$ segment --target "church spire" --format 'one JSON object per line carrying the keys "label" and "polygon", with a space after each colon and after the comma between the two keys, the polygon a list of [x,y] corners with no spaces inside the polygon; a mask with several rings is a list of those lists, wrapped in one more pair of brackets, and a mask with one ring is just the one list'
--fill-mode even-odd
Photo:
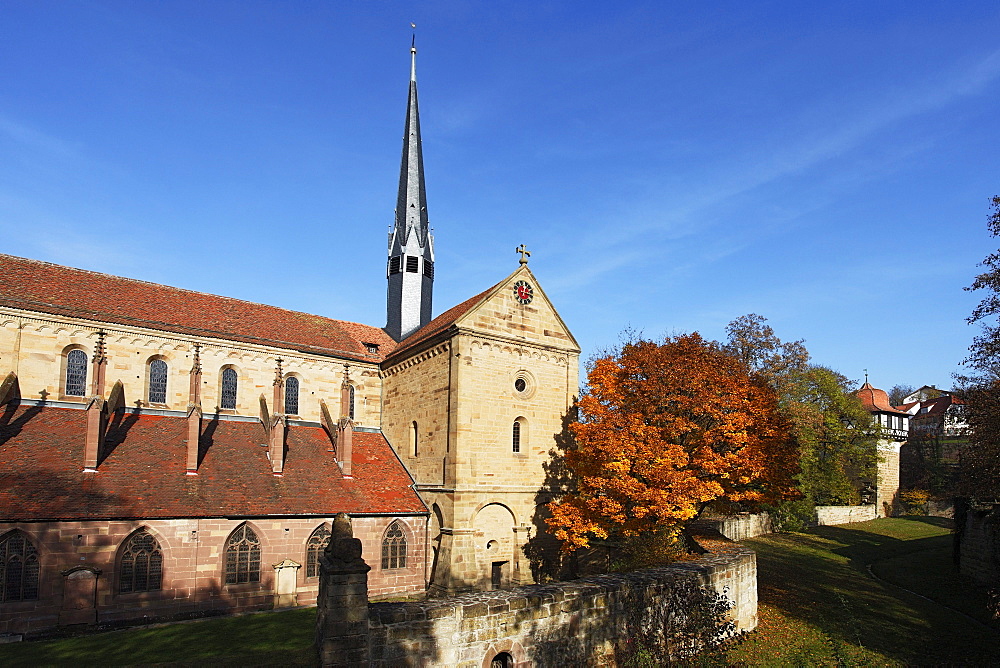
{"label": "church spire", "polygon": [[394,225],[389,237],[387,274],[388,282],[387,315],[386,331],[398,342],[430,321],[434,270],[433,240],[429,230],[422,156],[416,78],[416,49],[414,40],[411,44],[411,61],[409,91],[403,141],[399,186]]}

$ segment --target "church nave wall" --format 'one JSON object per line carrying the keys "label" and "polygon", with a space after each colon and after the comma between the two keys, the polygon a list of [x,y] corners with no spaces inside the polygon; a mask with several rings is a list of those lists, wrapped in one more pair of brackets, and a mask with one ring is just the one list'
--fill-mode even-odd
{"label": "church nave wall", "polygon": [[[126,328],[117,325],[8,313],[0,332],[0,359],[4,374],[16,371],[22,396],[26,398],[84,402],[91,395],[92,367],[90,363],[98,345],[99,331],[104,331],[104,346],[107,359],[105,397],[116,381],[122,381],[126,405],[184,411],[189,403],[190,371],[194,361],[194,344],[198,344],[202,370],[201,403],[205,413],[214,412],[222,403],[222,376],[224,368],[232,368],[237,376],[235,414],[260,416],[260,395],[265,397],[270,412],[274,412],[273,387],[279,357],[284,380],[294,375],[299,381],[299,419],[316,422],[320,421],[320,400],[325,401],[331,413],[339,413],[341,386],[344,379],[344,361],[279,349],[210,339],[189,340],[161,331]],[[351,362],[349,372],[351,382],[355,389],[355,423],[360,426],[377,427],[380,421],[381,401],[381,383],[376,364]],[[82,394],[72,395],[66,393],[67,356],[74,348],[86,353],[86,389]],[[168,365],[164,401],[150,402],[150,363],[160,359]]]}
{"label": "church nave wall", "polygon": [[[310,540],[319,527],[331,527],[333,518],[206,518],[198,519],[0,523],[0,541],[24,537],[38,558],[37,595],[32,598],[0,602],[0,633],[25,633],[73,623],[111,624],[142,619],[166,619],[314,604],[318,591],[318,574],[309,575]],[[373,567],[369,574],[370,592],[374,598],[422,592],[425,586],[426,523],[424,517],[358,517],[353,519],[354,535],[362,541],[364,558]],[[237,537],[236,532],[244,525],[252,531],[248,545],[257,547],[257,582],[249,581],[250,570],[234,584],[226,584],[227,546]],[[384,564],[382,557],[385,540],[394,540],[396,562]],[[156,562],[156,587],[149,587],[150,562]],[[326,536],[316,532],[312,545],[325,546]],[[143,532],[151,537],[137,545],[131,540]],[[144,569],[141,581],[134,576],[141,565]],[[140,557],[126,565],[129,555]],[[395,522],[400,531],[389,534]]]}

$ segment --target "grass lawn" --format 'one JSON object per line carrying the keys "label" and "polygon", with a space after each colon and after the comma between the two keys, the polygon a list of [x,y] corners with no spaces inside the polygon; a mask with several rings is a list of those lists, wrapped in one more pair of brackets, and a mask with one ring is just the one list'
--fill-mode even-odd
{"label": "grass lawn", "polygon": [[163,664],[174,666],[311,666],[316,663],[312,644],[315,632],[316,608],[303,608],[288,611],[254,614],[87,635],[48,641],[15,643],[0,645],[0,666],[113,666]]}
{"label": "grass lawn", "polygon": [[[774,535],[746,541],[759,554],[759,629],[738,643],[694,662],[701,665],[794,666],[1000,665],[1000,624],[985,617],[985,597],[956,576],[951,561],[951,535],[946,522],[936,518],[894,518],[837,527],[819,527],[809,533]],[[314,666],[312,645],[316,609],[298,609],[45,641],[0,645],[0,666],[88,665],[257,666]],[[896,588],[895,584],[941,602],[993,626],[987,629],[949,609]],[[866,569],[868,564],[884,582],[871,578]]]}
{"label": "grass lawn", "polygon": [[[951,559],[952,537],[945,519],[916,517],[885,519],[836,527],[819,527],[806,534],[775,535],[744,541],[758,552],[759,586],[759,630],[711,662],[749,666],[850,665],[958,665],[980,666],[1000,664],[1000,626],[985,616],[985,598],[955,574]],[[865,569],[869,563],[878,577],[941,602],[992,625],[990,630],[944,607],[871,578]]]}

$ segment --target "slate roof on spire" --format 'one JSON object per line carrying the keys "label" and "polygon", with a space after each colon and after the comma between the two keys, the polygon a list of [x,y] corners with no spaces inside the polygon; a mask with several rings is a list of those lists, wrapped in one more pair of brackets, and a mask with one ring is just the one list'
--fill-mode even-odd
{"label": "slate roof on spire", "polygon": [[404,247],[409,243],[411,230],[416,232],[418,244],[425,249],[425,256],[430,257],[429,230],[421,141],[415,63],[416,49],[414,45],[411,49],[411,73],[403,141],[399,186],[393,234],[393,243],[389,253]]}

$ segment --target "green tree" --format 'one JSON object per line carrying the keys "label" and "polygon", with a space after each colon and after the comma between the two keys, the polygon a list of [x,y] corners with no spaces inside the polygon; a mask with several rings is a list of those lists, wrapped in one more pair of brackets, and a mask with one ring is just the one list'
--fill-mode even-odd
{"label": "green tree", "polygon": [[889,401],[892,406],[898,406],[903,404],[906,397],[913,393],[916,388],[907,384],[897,384],[891,388],[888,392]]}
{"label": "green tree", "polygon": [[803,341],[782,342],[761,315],[749,314],[735,320],[727,326],[728,339],[724,348],[744,361],[759,380],[773,388],[778,394],[781,414],[790,425],[790,433],[798,459],[797,485],[802,494],[802,499],[784,502],[773,508],[779,522],[789,528],[801,528],[812,518],[814,505],[852,504],[859,502],[859,488],[874,479],[878,460],[877,449],[878,432],[869,414],[845,377],[825,367],[810,364],[810,357]]}
{"label": "green tree", "polygon": [[[961,492],[968,496],[984,499],[1000,498],[1000,250],[988,255],[980,265],[988,270],[976,276],[972,284],[965,290],[982,291],[986,294],[966,321],[982,326],[981,333],[975,336],[964,364],[970,369],[970,373],[956,378],[963,384],[966,401],[966,412],[970,430],[968,447],[962,458],[959,484]],[[986,223],[991,237],[1000,237],[1000,195],[991,199],[991,210]]]}
{"label": "green tree", "polygon": [[[980,265],[988,270],[976,276],[972,284],[965,290],[972,291],[984,291],[985,295],[973,312],[966,320],[971,324],[981,324],[982,332],[973,339],[969,355],[964,362],[973,372],[972,377],[961,380],[972,380],[981,385],[1000,379],[1000,250],[989,254]],[[991,211],[986,225],[992,237],[1000,237],[1000,196],[994,196],[991,201]]]}

